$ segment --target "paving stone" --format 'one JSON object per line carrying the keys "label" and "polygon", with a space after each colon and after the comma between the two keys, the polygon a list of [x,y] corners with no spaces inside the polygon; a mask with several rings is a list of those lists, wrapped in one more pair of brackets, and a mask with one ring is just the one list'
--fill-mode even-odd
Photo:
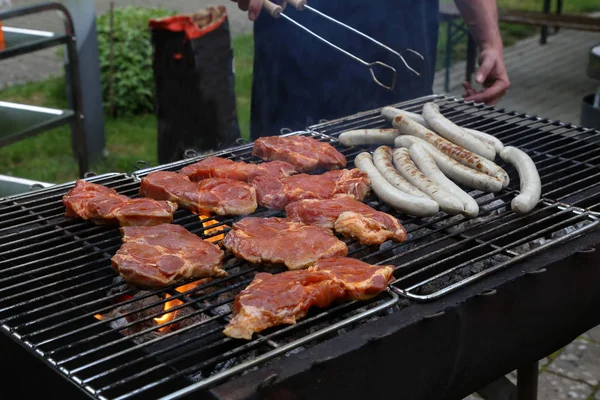
{"label": "paving stone", "polygon": [[595,395],[595,400],[600,400],[600,390],[598,390]]}
{"label": "paving stone", "polygon": [[539,376],[538,387],[538,400],[556,400],[587,399],[588,397],[593,391],[592,387],[584,383],[576,381],[549,373],[550,372],[544,372]]}
{"label": "paving stone", "polygon": [[597,385],[600,380],[600,344],[599,344],[578,339],[565,347],[563,351],[548,368],[549,370],[570,378],[584,381],[593,386]]}
{"label": "paving stone", "polygon": [[[506,375],[506,377],[514,384],[518,383],[517,382],[517,371],[515,370]],[[549,358],[545,357],[545,358],[539,361],[538,368],[540,370],[549,364],[550,360]]]}
{"label": "paving stone", "polygon": [[583,336],[587,339],[593,340],[599,343],[600,343],[600,325],[599,325],[585,333]]}

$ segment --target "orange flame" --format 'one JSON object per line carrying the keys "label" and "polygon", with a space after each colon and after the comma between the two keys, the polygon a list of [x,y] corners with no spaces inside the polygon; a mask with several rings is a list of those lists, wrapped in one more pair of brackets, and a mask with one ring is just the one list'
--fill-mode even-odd
{"label": "orange flame", "polygon": [[[202,279],[197,281],[193,282],[180,286],[175,289],[177,292],[182,293],[192,289],[204,283],[207,279]],[[161,324],[166,323],[174,319],[178,311],[166,313],[159,317],[154,318],[154,320],[157,324]],[[164,305],[164,311],[167,311],[172,308],[183,304],[183,302],[177,299],[173,299],[175,300],[167,301]],[[159,332],[163,332],[169,329],[169,325],[159,328]],[[170,298],[171,296],[167,294],[165,298]]]}
{"label": "orange flame", "polygon": [[[223,225],[220,226],[204,230],[204,235],[210,235],[210,234],[222,231],[229,226]],[[224,234],[219,234],[206,239],[204,240],[211,242],[216,242],[224,238]],[[205,228],[207,228],[211,226],[220,223],[216,220],[212,219],[212,220],[205,221],[202,223]],[[210,215],[199,214],[199,219],[202,220],[210,217]]]}
{"label": "orange flame", "polygon": [[98,320],[102,320],[105,318],[100,314],[95,314],[94,317],[95,318]]}

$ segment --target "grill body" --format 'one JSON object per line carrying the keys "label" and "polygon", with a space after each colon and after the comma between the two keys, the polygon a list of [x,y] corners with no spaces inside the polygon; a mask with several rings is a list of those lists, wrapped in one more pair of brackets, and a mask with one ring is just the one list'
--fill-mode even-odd
{"label": "grill body", "polygon": [[[426,219],[398,215],[412,237],[406,243],[367,247],[346,239],[352,256],[371,263],[394,264],[396,281],[388,291],[366,303],[350,302],[311,312],[296,324],[265,331],[249,342],[232,341],[219,333],[227,322],[232,297],[247,285],[260,267],[233,260],[226,266],[231,276],[178,293],[174,287],[145,293],[123,285],[110,270],[110,258],[121,245],[118,228],[65,219],[60,198],[73,184],[64,184],[25,195],[0,199],[0,324],[3,340],[19,362],[3,365],[9,383],[30,375],[29,363],[40,366],[39,383],[26,388],[44,394],[54,389],[53,379],[60,376],[72,384],[59,389],[98,399],[172,398],[279,398],[384,397],[392,384],[408,398],[421,399],[464,396],[514,368],[549,354],[599,322],[600,297],[594,287],[600,273],[595,252],[584,251],[599,245],[600,148],[596,131],[436,95],[397,105],[416,112],[426,101],[436,101],[448,117],[463,125],[495,134],[506,144],[520,147],[532,154],[542,177],[544,199],[529,216],[518,216],[510,211],[510,202],[518,190],[518,176],[511,168],[511,186],[498,195],[473,194],[482,207],[482,218],[471,222],[442,214]],[[376,110],[311,127],[295,134],[309,135],[337,146],[336,137],[344,130],[386,126]],[[177,170],[208,155],[125,174],[108,174],[91,179],[135,198],[141,178],[154,170]],[[237,218],[200,217],[180,209],[172,221],[208,240],[218,233],[208,233],[203,223],[213,219],[226,230]],[[151,320],[162,315],[168,295],[182,302],[173,323],[198,320],[161,336]],[[222,157],[252,162],[251,144],[214,153]],[[351,169],[354,156],[364,149],[342,148]],[[373,198],[368,203],[379,210],[394,212]],[[259,209],[256,216],[279,216],[281,212]],[[107,314],[125,305],[135,307],[116,316]],[[10,383],[4,389],[23,395],[24,389]],[[123,318],[145,312],[132,321]],[[94,315],[110,315],[99,320]]]}

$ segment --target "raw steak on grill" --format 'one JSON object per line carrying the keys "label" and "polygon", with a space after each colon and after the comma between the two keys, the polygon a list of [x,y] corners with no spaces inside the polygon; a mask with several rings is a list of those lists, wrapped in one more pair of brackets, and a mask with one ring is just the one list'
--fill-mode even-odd
{"label": "raw steak on grill", "polygon": [[267,175],[278,177],[286,177],[297,173],[293,165],[280,161],[265,162],[258,164],[253,164],[242,161],[235,162],[228,159],[217,157],[211,157],[185,167],[178,172],[189,177],[190,180],[195,182],[210,178],[227,178],[247,182],[258,176]]}
{"label": "raw steak on grill", "polygon": [[97,224],[113,224],[117,223],[123,226],[137,225],[142,226],[154,225],[172,222],[173,214],[177,209],[177,204],[167,201],[157,201],[152,199],[140,198],[133,199],[123,195],[119,195],[115,190],[102,185],[92,183],[82,180],[77,180],[75,185],[63,198],[67,217],[78,217],[86,220],[90,220]]}
{"label": "raw steak on grill", "polygon": [[337,256],[345,256],[348,250],[346,244],[334,236],[331,230],[294,221],[284,218],[269,218],[247,217],[232,225],[233,229],[229,231],[223,240],[223,245],[232,252],[236,257],[244,259],[252,263],[277,264],[283,264],[292,270],[307,268],[319,259]]}
{"label": "raw steak on grill", "polygon": [[294,166],[298,172],[311,172],[320,169],[329,170],[346,168],[346,158],[329,143],[321,142],[311,137],[303,136],[290,136],[286,137],[274,136],[269,136],[257,139],[254,144],[253,151],[253,155],[267,161],[271,161],[276,160],[288,162]]}
{"label": "raw steak on grill", "polygon": [[171,224],[163,224],[158,226],[146,227],[127,227],[121,228],[124,243],[111,260],[112,266],[123,278],[127,282],[142,287],[163,287],[190,278],[220,277],[227,276],[227,272],[220,268],[224,252],[215,245],[202,239],[179,225]]}
{"label": "raw steak on grill", "polygon": [[160,200],[170,200],[193,212],[211,212],[221,215],[246,215],[254,212],[257,208],[256,191],[251,185],[240,181],[223,178],[206,179],[198,183],[192,182],[184,175],[178,173],[165,171],[159,171],[151,173],[142,179],[140,190],[140,195]]}
{"label": "raw steak on grill", "polygon": [[285,324],[295,324],[297,320],[305,316],[311,307],[327,307],[335,301],[354,300],[365,300],[373,297],[385,290],[392,279],[393,266],[374,266],[352,258],[336,258],[322,259],[307,270],[295,271],[288,271],[278,274],[259,273],[245,290],[236,297],[233,307],[233,317],[223,332],[230,337],[250,340],[253,334],[274,326]]}
{"label": "raw steak on grill", "polygon": [[367,205],[356,200],[350,195],[337,195],[332,198],[323,200],[313,199],[302,200],[288,204],[285,209],[289,219],[335,230],[344,236],[358,239],[361,243],[369,245],[380,244],[389,239],[399,242],[405,241],[407,236],[406,230],[396,218],[386,213],[375,210]]}
{"label": "raw steak on grill", "polygon": [[337,194],[348,194],[361,201],[367,196],[370,190],[370,181],[367,174],[357,169],[329,171],[320,175],[300,174],[284,178],[279,178],[268,176],[261,176],[254,179],[252,183],[256,189],[258,202],[262,206],[272,209],[284,209],[289,203],[304,199],[328,199]]}

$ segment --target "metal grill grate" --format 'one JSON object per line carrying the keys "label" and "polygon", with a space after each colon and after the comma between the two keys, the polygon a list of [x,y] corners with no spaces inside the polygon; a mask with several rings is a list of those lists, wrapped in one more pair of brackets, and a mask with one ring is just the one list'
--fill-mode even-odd
{"label": "metal grill grate", "polygon": [[[77,384],[91,396],[100,399],[153,398],[174,398],[207,387],[280,356],[289,355],[377,318],[379,314],[399,309],[398,295],[391,290],[368,302],[351,302],[320,310],[313,310],[295,325],[270,328],[247,343],[230,339],[221,333],[231,312],[230,305],[233,297],[249,283],[259,267],[232,259],[227,263],[228,277],[188,287],[181,294],[174,286],[164,290],[142,291],[127,285],[110,270],[110,259],[121,245],[118,228],[93,224],[65,218],[61,198],[72,185],[63,185],[26,195],[0,200],[0,324],[6,332]],[[598,218],[581,210],[543,201],[531,215],[520,217],[511,212],[509,203],[515,193],[510,189],[495,196],[474,192],[482,210],[480,218],[467,222],[461,217],[450,217],[442,213],[434,217],[423,219],[399,215],[372,198],[368,202],[371,206],[399,217],[411,235],[406,243],[369,247],[346,239],[351,256],[372,263],[392,263],[397,267],[394,291],[420,301],[436,298],[532,254],[580,235],[598,225]],[[117,174],[94,177],[92,181],[114,188],[120,193],[134,198],[138,193],[140,177],[159,169],[177,170],[206,156],[139,171],[132,176]],[[219,232],[207,233],[203,223],[213,219],[219,222],[207,228],[223,227],[225,232],[238,218],[210,217],[202,219],[184,210],[177,210],[173,222],[206,239],[214,238]],[[251,145],[217,153],[223,157],[250,162],[259,162],[251,154]],[[164,316],[163,305],[177,300],[175,319],[158,324],[153,319]],[[359,149],[343,148],[350,166]],[[277,216],[281,212],[259,209],[256,216]],[[295,133],[312,135],[321,140],[332,141],[329,137],[314,133]]]}

